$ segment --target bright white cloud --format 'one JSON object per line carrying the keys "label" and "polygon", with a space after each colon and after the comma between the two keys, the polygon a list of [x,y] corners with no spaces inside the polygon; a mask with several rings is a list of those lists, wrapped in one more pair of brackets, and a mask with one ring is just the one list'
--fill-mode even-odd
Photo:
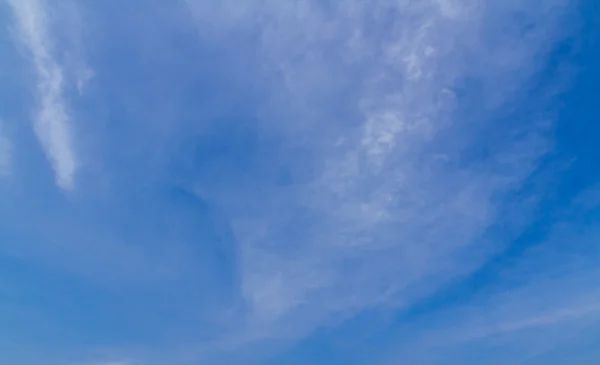
{"label": "bright white cloud", "polygon": [[55,49],[54,40],[51,33],[49,15],[46,8],[47,4],[42,0],[7,0],[12,9],[16,23],[17,36],[30,53],[37,73],[37,101],[38,105],[35,115],[34,128],[41,145],[53,167],[57,185],[61,188],[67,190],[73,189],[77,165],[77,159],[73,146],[73,135],[70,124],[69,106],[65,96],[65,86],[66,82],[64,72],[59,62],[55,57]]}
{"label": "bright white cloud", "polygon": [[[227,190],[222,197],[235,219],[243,260],[242,277],[244,294],[251,308],[248,328],[272,336],[303,332],[333,319],[378,305],[406,305],[479,266],[490,244],[484,233],[500,221],[498,198],[518,189],[550,146],[538,121],[528,121],[526,126],[514,124],[495,125],[490,116],[504,105],[514,103],[543,62],[554,39],[564,1],[552,1],[536,7],[518,2],[491,1],[485,4],[475,1],[365,2],[343,1],[325,6],[318,1],[259,2],[237,9],[229,2],[186,1],[199,26],[201,34],[224,34],[234,40],[239,30],[258,32],[266,78],[272,81],[272,102],[263,110],[266,121],[261,127],[276,131],[291,144],[308,150],[314,158],[296,165],[316,169],[311,181],[284,188],[274,186],[255,199]],[[247,215],[236,210],[236,202],[256,208]],[[516,22],[514,14],[524,17]],[[527,28],[529,20],[537,25]]]}

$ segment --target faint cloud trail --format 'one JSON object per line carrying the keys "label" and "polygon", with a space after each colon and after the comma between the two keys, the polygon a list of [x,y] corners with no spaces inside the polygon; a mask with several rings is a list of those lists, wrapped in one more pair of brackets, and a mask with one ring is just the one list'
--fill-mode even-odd
{"label": "faint cloud trail", "polygon": [[65,97],[65,79],[62,67],[53,55],[54,49],[47,11],[43,0],[7,0],[14,14],[17,33],[18,38],[30,53],[37,75],[37,91],[38,105],[35,115],[34,129],[41,145],[54,170],[56,183],[61,189],[70,190],[74,188],[77,165],[77,159],[74,151],[70,124],[71,120],[68,104]]}

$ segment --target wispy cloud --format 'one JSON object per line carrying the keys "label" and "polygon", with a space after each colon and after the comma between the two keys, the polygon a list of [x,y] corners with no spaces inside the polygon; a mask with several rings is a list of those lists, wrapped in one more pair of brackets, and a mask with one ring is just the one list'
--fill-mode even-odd
{"label": "wispy cloud", "polygon": [[[470,293],[460,301],[432,309],[424,316],[404,319],[403,324],[411,337],[394,343],[394,347],[380,364],[394,364],[399,357],[418,363],[442,364],[463,362],[463,357],[471,357],[477,353],[483,363],[526,363],[534,358],[547,356],[555,351],[560,352],[560,344],[590,341],[595,331],[600,330],[600,292],[598,288],[600,273],[596,264],[600,253],[596,247],[599,231],[594,227],[590,229],[580,222],[571,220],[557,222],[549,231],[547,237],[495,268],[486,281],[486,286]],[[587,198],[596,193],[598,189],[591,189],[575,199],[564,209],[563,214],[588,214],[598,207],[598,203],[584,209],[580,204],[583,197]],[[433,348],[437,355],[430,358],[428,354]],[[505,352],[502,348],[512,349]]]}
{"label": "wispy cloud", "polygon": [[[291,156],[284,163],[302,167],[290,172],[298,180],[288,187],[272,186],[255,199],[232,191],[214,193],[230,208],[241,243],[243,292],[250,308],[247,327],[268,336],[292,335],[378,305],[406,306],[476,268],[485,258],[486,245],[494,245],[485,232],[505,219],[499,213],[503,205],[536,167],[537,161],[551,147],[544,130],[544,120],[497,124],[491,116],[505,105],[515,105],[544,61],[554,37],[563,1],[552,1],[539,7],[513,2],[492,1],[485,4],[473,1],[369,2],[342,1],[327,7],[311,0],[287,3],[261,2],[233,11],[229,2],[210,3],[187,0],[203,34],[219,31],[234,42],[240,30],[250,29],[260,34],[261,59],[266,66],[263,77],[270,81],[271,103],[264,107],[261,128],[278,135],[290,145],[309,151],[300,161]],[[309,178],[303,171],[308,167],[314,172]],[[541,108],[545,108],[547,100],[538,99]],[[516,22],[516,12],[524,18]]]}
{"label": "wispy cloud", "polygon": [[600,313],[600,305],[593,305],[588,307],[578,308],[568,308],[562,309],[542,315],[535,316],[515,321],[499,323],[495,326],[491,328],[482,329],[469,334],[469,336],[465,339],[473,340],[473,339],[508,333],[542,327],[556,325],[564,322],[568,322],[595,315]]}
{"label": "wispy cloud", "polygon": [[73,133],[70,125],[71,119],[69,112],[69,107],[65,94],[65,75],[63,69],[55,56],[56,49],[51,30],[50,18],[44,0],[7,0],[14,14],[16,33],[22,44],[26,46],[31,56],[37,75],[37,101],[38,105],[35,115],[34,128],[41,145],[53,167],[57,185],[63,189],[70,190],[74,188],[77,165],[77,158],[73,145]]}

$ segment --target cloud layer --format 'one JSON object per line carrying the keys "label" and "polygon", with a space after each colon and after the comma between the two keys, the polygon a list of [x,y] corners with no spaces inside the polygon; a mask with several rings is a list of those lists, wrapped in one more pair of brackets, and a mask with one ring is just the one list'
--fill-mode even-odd
{"label": "cloud layer", "polygon": [[[566,0],[535,2],[504,0],[343,1],[293,0],[220,1],[188,0],[171,4],[83,0],[56,5],[40,0],[7,0],[14,22],[10,27],[35,70],[34,130],[55,175],[55,185],[39,178],[38,165],[13,171],[14,166],[35,160],[25,133],[0,134],[0,173],[26,184],[2,187],[0,239],[9,242],[0,248],[1,274],[15,272],[5,313],[30,324],[20,305],[31,303],[45,330],[61,333],[45,345],[57,348],[57,364],[76,358],[83,364],[131,365],[268,363],[286,363],[286,355],[298,362],[315,345],[318,359],[326,363],[327,351],[336,352],[332,363],[357,363],[396,364],[399,357],[415,364],[462,364],[479,355],[491,364],[548,356],[548,348],[535,335],[546,330],[548,343],[570,343],[592,330],[581,323],[598,319],[597,269],[596,230],[579,223],[592,216],[599,205],[593,191],[568,208],[583,215],[553,217],[550,185],[559,168],[548,165],[557,154],[555,98],[565,85],[554,66],[557,45],[568,35],[568,17],[575,5]],[[92,88],[84,88],[91,75],[84,58],[97,70]],[[531,234],[539,224],[547,235]]]}
{"label": "cloud layer", "polygon": [[[249,306],[248,327],[266,337],[288,336],[377,306],[405,307],[475,269],[499,245],[487,232],[495,226],[505,224],[516,231],[521,223],[502,217],[512,209],[528,210],[527,202],[508,209],[510,194],[517,192],[550,146],[546,119],[510,121],[497,118],[498,110],[518,105],[520,95],[525,95],[552,46],[565,2],[555,1],[536,7],[521,2],[427,1],[417,2],[363,2],[345,1],[327,5],[311,1],[284,3],[255,2],[241,8],[227,2],[211,3],[188,0],[188,6],[197,21],[200,36],[235,42],[241,31],[254,34],[262,67],[261,73],[272,96],[262,110],[260,128],[285,140],[286,148],[306,151],[299,156],[292,154],[282,157],[290,181],[283,185],[268,180],[255,199],[237,191],[217,191],[232,216],[241,247],[243,292]],[[542,110],[548,101],[542,97],[533,102]]]}

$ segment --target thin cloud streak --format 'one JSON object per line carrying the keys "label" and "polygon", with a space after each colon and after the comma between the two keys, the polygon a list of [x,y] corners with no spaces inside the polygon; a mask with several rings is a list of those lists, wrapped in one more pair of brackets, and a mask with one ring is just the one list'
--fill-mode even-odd
{"label": "thin cloud streak", "polygon": [[553,325],[563,322],[570,321],[593,315],[600,313],[600,305],[595,305],[593,306],[578,308],[569,308],[563,309],[544,315],[524,319],[519,321],[503,323],[498,324],[495,328],[481,331],[474,334],[474,337],[485,337],[502,333],[526,330],[527,329]]}
{"label": "thin cloud streak", "polygon": [[65,79],[63,69],[53,54],[54,50],[48,15],[43,0],[7,0],[14,14],[18,38],[29,51],[37,73],[37,89],[38,107],[35,114],[34,128],[41,145],[54,170],[56,183],[61,189],[70,190],[74,189],[77,160],[73,147],[72,134],[70,123],[69,107],[65,97]]}

